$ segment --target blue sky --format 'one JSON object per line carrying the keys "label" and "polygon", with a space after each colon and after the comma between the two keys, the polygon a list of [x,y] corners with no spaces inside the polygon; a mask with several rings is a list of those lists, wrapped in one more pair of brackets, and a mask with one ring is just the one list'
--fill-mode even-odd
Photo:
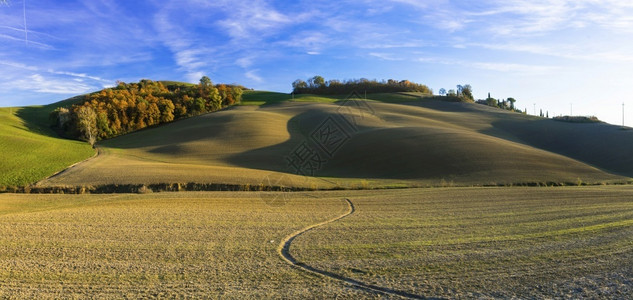
{"label": "blue sky", "polygon": [[489,91],[494,98],[516,97],[518,106],[532,113],[534,107],[557,114],[594,115],[607,122],[622,124],[622,103],[626,103],[626,124],[633,127],[633,19],[633,2],[618,0],[493,0],[471,1],[434,0],[286,1],[204,1],[200,0],[150,1],[80,0],[75,1],[8,0],[0,5],[0,107],[49,103],[113,85],[116,80],[129,82],[144,79],[197,82],[202,75],[207,75],[216,83],[237,83],[256,89],[289,92],[295,79],[321,75],[328,79],[407,79],[427,85],[437,92],[441,88],[450,89],[459,84],[472,84],[476,98],[485,98]]}

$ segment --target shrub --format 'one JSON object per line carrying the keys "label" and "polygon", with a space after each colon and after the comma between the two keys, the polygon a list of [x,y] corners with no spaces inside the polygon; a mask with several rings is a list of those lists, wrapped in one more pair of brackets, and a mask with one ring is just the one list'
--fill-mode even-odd
{"label": "shrub", "polygon": [[153,190],[145,185],[142,185],[138,188],[137,193],[141,194],[145,194],[152,193],[153,191]]}
{"label": "shrub", "polygon": [[597,117],[593,116],[557,116],[559,117],[554,117],[553,120],[574,123],[597,123],[602,122]]}

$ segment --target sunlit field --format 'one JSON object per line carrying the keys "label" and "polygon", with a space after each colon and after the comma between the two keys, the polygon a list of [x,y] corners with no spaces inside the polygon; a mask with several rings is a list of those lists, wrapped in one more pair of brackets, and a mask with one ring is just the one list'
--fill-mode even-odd
{"label": "sunlit field", "polygon": [[[457,188],[362,191],[300,192],[277,194],[253,192],[196,192],[100,195],[46,195],[0,194],[0,297],[139,297],[146,296],[256,298],[267,297],[374,297],[382,295],[344,282],[339,278],[346,278],[392,291],[427,297],[501,297],[505,298],[590,297],[623,297],[631,292],[633,249],[633,190],[630,186],[610,187],[523,188]],[[356,209],[344,218],[314,228],[294,238],[288,248],[297,263],[334,274],[336,278],[310,273],[285,261],[280,254],[280,242],[303,228],[335,218],[350,211],[345,199],[349,199]]]}
{"label": "sunlit field", "polygon": [[[64,169],[70,165],[95,155],[95,151],[86,143],[58,138],[48,127],[32,122],[35,119],[43,119],[46,125],[47,108],[43,107],[20,107],[16,108],[0,108],[0,190],[7,186],[21,186],[33,183]],[[43,114],[43,118],[39,114]]]}

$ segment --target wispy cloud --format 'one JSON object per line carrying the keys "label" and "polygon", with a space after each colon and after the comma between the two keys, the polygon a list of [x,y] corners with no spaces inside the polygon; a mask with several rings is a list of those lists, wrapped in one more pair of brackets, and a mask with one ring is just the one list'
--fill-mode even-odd
{"label": "wispy cloud", "polygon": [[434,44],[428,41],[416,40],[418,41],[396,41],[393,43],[375,42],[375,43],[359,45],[360,48],[369,49],[382,49],[405,48],[417,48],[428,47]]}
{"label": "wispy cloud", "polygon": [[392,0],[390,2],[408,5],[421,12],[419,21],[434,27],[450,32],[466,30],[482,30],[490,34],[502,36],[531,35],[548,33],[552,31],[560,31],[571,28],[583,28],[591,26],[596,26],[609,30],[633,32],[633,10],[633,2],[618,0],[607,0],[603,1],[589,0],[484,0],[475,2],[469,1],[432,1]]}
{"label": "wispy cloud", "polygon": [[255,73],[259,70],[251,70],[245,73],[245,77],[259,83],[263,82],[263,78],[262,78]]}
{"label": "wispy cloud", "polygon": [[0,60],[0,65],[2,65],[14,68],[28,71],[41,72],[45,72],[50,74],[63,75],[73,77],[86,79],[90,79],[96,81],[112,83],[112,80],[102,78],[97,76],[93,76],[83,73],[79,73],[64,71],[60,71],[52,69],[48,69],[44,70],[41,68],[34,66],[32,66],[17,62]]}
{"label": "wispy cloud", "polygon": [[469,65],[475,68],[494,71],[505,72],[527,73],[544,74],[549,73],[558,69],[559,68],[554,66],[538,65],[521,64],[513,63],[504,63],[482,62],[476,62],[472,63],[463,63]]}
{"label": "wispy cloud", "polygon": [[394,61],[403,60],[403,58],[401,57],[396,57],[394,54],[386,53],[370,52],[369,55],[383,60],[390,61]]}
{"label": "wispy cloud", "polygon": [[484,44],[475,43],[467,45],[470,47],[476,47],[493,50],[507,51],[554,57],[571,60],[575,60],[592,61],[606,63],[633,63],[633,58],[630,54],[633,49],[631,46],[621,49],[604,49],[600,44],[593,46],[588,46],[581,48],[574,45],[551,43],[547,45],[517,44]]}
{"label": "wispy cloud", "polygon": [[25,64],[18,62],[8,61],[4,61],[0,60],[0,65],[21,69],[33,71],[37,71],[38,69],[38,68],[33,66],[29,66]]}
{"label": "wispy cloud", "polygon": [[[69,1],[26,3],[28,32],[24,26],[22,1],[11,1],[11,5],[0,7],[0,98],[24,101],[29,94],[43,102],[51,99],[48,95],[93,90],[112,83],[109,78],[130,81],[144,78],[181,80],[197,82],[202,75],[208,75],[216,82],[238,82],[274,90],[287,90],[292,80],[320,74],[329,78],[367,76],[372,77],[397,77],[421,81],[447,81],[470,76],[476,79],[525,83],[525,79],[566,81],[569,86],[592,81],[598,69],[608,83],[628,78],[633,65],[633,2],[626,0],[391,0],[325,1],[303,0],[292,1],[270,0],[235,1],[229,0],[134,1],[112,0],[75,0]],[[429,68],[429,72],[419,72],[419,68]],[[27,32],[29,44],[23,40]]]}
{"label": "wispy cloud", "polygon": [[98,82],[113,84],[113,80],[107,79],[102,78],[97,76],[92,76],[84,73],[80,73],[61,71],[56,71],[52,69],[48,69],[47,72],[53,74],[61,75],[65,75],[78,78],[86,79],[90,79],[96,81],[100,81]]}
{"label": "wispy cloud", "polygon": [[34,74],[24,78],[12,81],[11,86],[16,89],[33,91],[39,93],[64,94],[81,94],[95,89],[93,86],[83,83],[75,81],[70,81],[51,77],[40,74]]}
{"label": "wispy cloud", "polygon": [[555,66],[532,64],[510,63],[499,62],[467,61],[456,59],[452,59],[437,57],[421,57],[417,59],[418,62],[448,65],[458,65],[470,68],[514,74],[518,73],[523,74],[546,74],[559,69],[559,67]]}
{"label": "wispy cloud", "polygon": [[301,32],[297,32],[297,34],[287,39],[280,41],[278,44],[285,47],[299,48],[304,49],[308,51],[314,52],[318,52],[326,47],[332,46],[333,43],[335,43],[329,36],[322,32],[318,31],[303,31]]}
{"label": "wispy cloud", "polygon": [[10,61],[0,61],[0,65],[5,66],[0,73],[0,78],[4,78],[0,89],[7,90],[18,90],[29,91],[37,93],[60,94],[65,94],[69,95],[89,92],[114,85],[113,81],[96,76],[92,76],[84,73],[79,73],[49,69],[44,69],[34,66],[27,65],[22,63]]}
{"label": "wispy cloud", "polygon": [[172,15],[174,10],[170,4],[168,4],[156,14],[154,18],[154,26],[157,30],[162,41],[170,50],[173,54],[173,58],[178,66],[186,73],[187,80],[191,82],[200,78],[199,75],[204,73],[201,70],[210,60],[203,60],[202,56],[206,51],[201,47],[196,45],[192,37],[187,36],[187,31],[179,25],[175,20],[181,17]]}
{"label": "wispy cloud", "polygon": [[267,35],[273,33],[282,26],[290,24],[294,22],[291,18],[280,12],[264,1],[254,1],[250,2],[238,1],[219,1],[217,8],[224,9],[227,16],[225,19],[217,22],[221,27],[223,27],[230,36],[236,39],[247,39],[256,38],[262,35]]}

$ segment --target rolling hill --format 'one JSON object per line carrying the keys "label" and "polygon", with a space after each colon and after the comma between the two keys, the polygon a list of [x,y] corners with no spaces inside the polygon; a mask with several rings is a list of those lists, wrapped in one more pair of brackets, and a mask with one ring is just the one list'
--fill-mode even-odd
{"label": "rolling hill", "polygon": [[604,124],[571,124],[518,114],[475,104],[444,102],[424,99],[414,94],[375,94],[367,97],[381,101],[336,101],[335,97],[302,96],[288,102],[288,95],[264,92],[247,92],[243,105],[114,138],[100,143],[100,155],[38,184],[42,186],[124,184],[180,183],[281,184],[316,188],[463,185],[506,185],[532,183],[563,183],[567,184],[623,182],[633,176],[633,159],[628,155],[633,146],[633,132]]}
{"label": "rolling hill", "polygon": [[87,143],[59,138],[48,126],[48,115],[56,107],[66,105],[76,100],[72,98],[64,101],[44,106],[19,107],[13,108],[0,108],[0,188],[7,186],[20,186],[27,185],[64,169],[70,165],[90,157],[96,153]]}

